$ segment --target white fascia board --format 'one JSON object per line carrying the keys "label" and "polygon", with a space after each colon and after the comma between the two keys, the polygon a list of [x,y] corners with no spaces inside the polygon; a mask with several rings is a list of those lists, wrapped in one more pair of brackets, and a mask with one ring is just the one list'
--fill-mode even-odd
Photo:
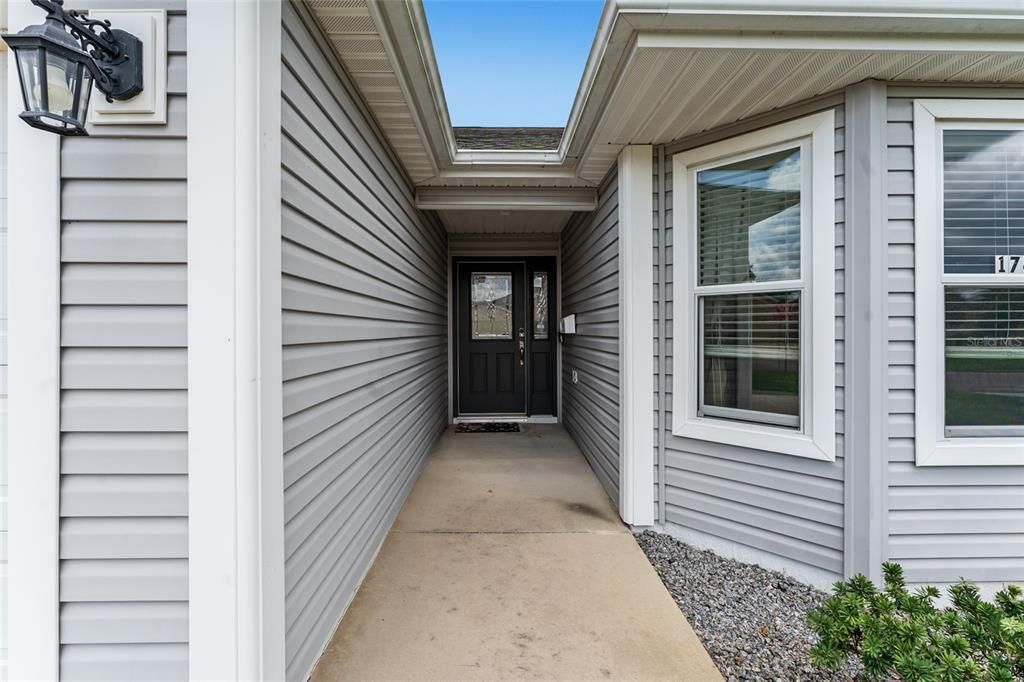
{"label": "white fascia board", "polygon": [[423,183],[425,185],[437,179],[445,180],[472,179],[512,179],[535,182],[539,186],[549,186],[554,182],[560,182],[571,186],[596,187],[598,183],[593,183],[577,176],[574,169],[554,165],[546,166],[529,166],[488,165],[484,166],[453,166],[438,172],[437,176]]}
{"label": "white fascia board", "polygon": [[416,191],[416,207],[422,210],[449,210],[472,209],[505,210],[537,210],[594,211],[597,206],[597,192],[591,188],[496,188],[422,187]]}
{"label": "white fascia board", "polygon": [[463,149],[454,152],[453,162],[456,166],[463,165],[485,164],[490,165],[536,165],[561,164],[564,160],[559,151],[555,150],[476,150]]}
{"label": "white fascia board", "polygon": [[683,33],[640,33],[637,37],[637,49],[743,49],[769,51],[782,50],[805,50],[864,52],[934,52],[938,53],[961,52],[1016,53],[1021,51],[1020,36],[987,36],[932,34],[903,34],[898,37],[876,33],[870,34],[828,34],[809,35],[801,33],[779,34],[754,33],[716,34],[687,32]]}
{"label": "white fascia board", "polygon": [[[435,176],[441,167],[440,160],[429,152],[433,147],[429,144],[431,136],[427,121],[415,106],[416,100],[415,93],[411,86],[410,78],[402,68],[403,64],[395,44],[396,32],[389,22],[385,11],[403,6],[398,3],[368,2],[366,7],[377,29],[377,36],[381,41],[389,60],[394,67],[394,75],[411,114],[411,118],[419,136],[425,142],[424,148],[428,151],[427,157]],[[454,134],[450,121],[432,45],[428,32],[423,34],[421,24],[425,27],[425,16],[419,2],[411,4],[408,15],[414,23],[413,36],[405,35],[406,39],[412,38],[425,46],[421,53],[430,56],[423,59],[426,76],[425,81],[431,92],[437,119],[437,126],[449,147],[454,148]]]}
{"label": "white fascia board", "polygon": [[792,0],[780,3],[773,0],[612,0],[619,13],[630,15],[642,14],[683,15],[786,16],[835,17],[923,17],[988,19],[1024,16],[1019,0],[989,0],[982,2],[975,0],[902,0],[898,1],[876,0],[872,2],[830,2],[826,0]]}

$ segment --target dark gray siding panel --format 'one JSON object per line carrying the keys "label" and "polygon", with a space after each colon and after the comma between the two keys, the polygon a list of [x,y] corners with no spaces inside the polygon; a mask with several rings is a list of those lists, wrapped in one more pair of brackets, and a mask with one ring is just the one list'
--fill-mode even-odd
{"label": "dark gray siding panel", "polygon": [[354,592],[447,418],[447,329],[446,236],[436,221],[416,210],[410,186],[307,12],[286,2],[284,10],[282,89],[282,184],[283,360],[287,679],[305,678]]}
{"label": "dark gray siding panel", "polygon": [[[963,577],[978,582],[1024,581],[1024,467],[919,467],[915,465],[914,286],[914,218],[913,97],[889,97],[886,126],[888,272],[889,326],[888,419],[888,557],[903,564],[909,582],[949,583]],[[964,90],[943,97],[970,96]],[[1021,91],[1006,96],[1024,97]]]}
{"label": "dark gray siding panel", "polygon": [[[659,207],[659,181],[655,180],[655,245],[665,244],[664,253],[656,256],[664,283],[664,321],[658,319],[662,305],[655,305],[656,334],[665,340],[664,349],[656,348],[656,371],[665,374],[655,382],[655,391],[664,386],[666,401],[664,418],[655,422],[662,425],[664,449],[659,453],[663,458],[664,481],[659,481],[658,490],[664,490],[663,515],[660,521],[807,565],[814,575],[827,579],[843,573],[844,477],[843,443],[844,315],[844,109],[836,108],[835,157],[836,215],[835,222],[836,330],[835,367],[837,459],[832,463],[672,436],[672,353],[672,277],[674,260],[688,255],[672,248],[677,239],[673,232],[671,156],[666,156],[664,206]],[[656,395],[655,405],[663,404]]]}
{"label": "dark gray siding panel", "polygon": [[[562,259],[562,315],[576,314],[577,335],[566,337],[563,347],[563,387],[562,417],[565,427],[573,437],[610,495],[618,500],[620,453],[620,407],[618,219],[617,175],[614,170],[604,181],[600,189],[598,207],[594,212],[574,217],[563,231],[561,247]],[[572,381],[572,371],[577,372],[578,384]]]}
{"label": "dark gray siding panel", "polygon": [[96,128],[91,137],[64,139],[61,152],[61,295],[60,666],[62,679],[169,680],[188,678],[187,430],[186,265],[186,143],[183,123],[174,125],[185,104],[183,75],[185,15],[170,13],[172,83],[170,125]]}

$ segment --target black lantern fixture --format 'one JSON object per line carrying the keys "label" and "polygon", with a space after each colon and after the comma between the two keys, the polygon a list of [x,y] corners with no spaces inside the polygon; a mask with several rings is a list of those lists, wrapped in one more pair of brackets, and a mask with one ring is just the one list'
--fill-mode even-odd
{"label": "black lantern fixture", "polygon": [[73,10],[64,10],[63,0],[30,0],[33,4],[48,12],[44,24],[30,26],[16,34],[5,34],[1,36],[15,54],[25,111],[19,116],[33,127],[63,135],[86,135],[85,123],[93,83],[106,96],[108,101],[129,99],[143,91],[142,42],[135,36],[123,30],[110,28],[110,22],[90,19]]}

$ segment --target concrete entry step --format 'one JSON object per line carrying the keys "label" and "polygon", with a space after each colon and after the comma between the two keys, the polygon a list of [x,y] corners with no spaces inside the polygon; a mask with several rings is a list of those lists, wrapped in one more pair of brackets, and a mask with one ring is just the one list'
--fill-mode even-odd
{"label": "concrete entry step", "polygon": [[609,679],[718,680],[720,675],[625,526],[618,519],[615,508],[570,437],[557,425],[529,425],[520,434],[445,434],[429,460],[363,584],[313,674],[315,682],[342,680]]}

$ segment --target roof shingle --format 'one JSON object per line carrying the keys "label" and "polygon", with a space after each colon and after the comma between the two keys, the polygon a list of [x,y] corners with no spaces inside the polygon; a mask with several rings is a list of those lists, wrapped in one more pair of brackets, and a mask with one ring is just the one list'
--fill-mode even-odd
{"label": "roof shingle", "polygon": [[564,130],[560,127],[453,127],[458,150],[557,150]]}

